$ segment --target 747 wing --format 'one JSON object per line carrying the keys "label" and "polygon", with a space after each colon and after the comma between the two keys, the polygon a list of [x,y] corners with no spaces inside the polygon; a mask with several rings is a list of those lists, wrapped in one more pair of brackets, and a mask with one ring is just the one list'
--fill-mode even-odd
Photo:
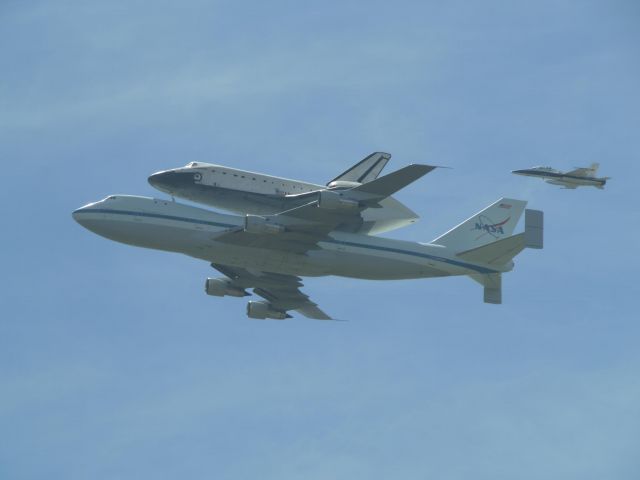
{"label": "747 wing", "polygon": [[242,291],[246,288],[252,288],[254,293],[264,298],[267,302],[248,302],[247,315],[252,318],[267,319],[265,318],[280,319],[291,318],[287,311],[294,310],[311,319],[326,320],[333,320],[303,293],[298,289],[303,286],[301,279],[296,276],[279,274],[267,272],[251,272],[246,269],[212,263],[211,266],[229,278],[229,287]]}

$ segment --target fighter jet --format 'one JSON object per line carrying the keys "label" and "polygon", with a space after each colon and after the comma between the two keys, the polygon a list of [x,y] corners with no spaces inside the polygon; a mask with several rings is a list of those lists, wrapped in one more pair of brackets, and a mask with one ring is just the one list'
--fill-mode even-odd
{"label": "fighter jet", "polygon": [[[128,195],[113,195],[73,211],[73,218],[85,228],[108,239],[135,246],[180,253],[206,261],[224,277],[205,279],[205,293],[214,296],[244,297],[250,295],[248,289],[265,300],[247,302],[247,316],[254,319],[291,319],[290,311],[295,311],[309,318],[323,320],[333,319],[302,291],[302,276],[339,276],[362,279],[390,280],[411,279],[460,275],[467,276],[484,286],[484,302],[496,304],[502,303],[502,274],[514,268],[513,258],[525,248],[542,248],[543,212],[525,209],[527,201],[502,198],[428,243],[410,242],[339,230],[340,225],[353,223],[369,206],[382,201],[434,167],[426,165],[410,165],[398,171],[363,184],[339,190],[321,190],[304,205],[272,215],[227,215],[173,201]],[[525,216],[524,233],[512,234],[523,212]],[[419,300],[417,308],[422,312],[430,306]]]}
{"label": "fighter jet", "polygon": [[610,177],[603,177],[599,178],[595,176],[599,167],[599,163],[593,163],[588,167],[579,167],[571,171],[564,172],[548,167],[537,166],[532,168],[512,171],[514,174],[541,178],[548,183],[562,186],[566,189],[575,189],[580,186],[594,186],[602,190]]}
{"label": "fighter jet", "polygon": [[[366,184],[376,179],[391,157],[388,153],[374,152],[324,185],[294,180],[202,162],[192,162],[183,167],[158,172],[151,175],[148,180],[153,187],[172,196],[189,200],[241,214],[265,215],[274,214],[301,206],[315,199],[319,199],[323,192],[332,192],[337,193]],[[376,234],[407,226],[417,221],[418,215],[398,201],[390,196],[370,204],[362,213],[361,218],[354,218],[352,223],[341,225],[340,229],[354,232]],[[337,208],[350,208],[344,201]],[[436,167],[432,167],[419,175],[424,175]],[[333,196],[324,196],[325,200]]]}

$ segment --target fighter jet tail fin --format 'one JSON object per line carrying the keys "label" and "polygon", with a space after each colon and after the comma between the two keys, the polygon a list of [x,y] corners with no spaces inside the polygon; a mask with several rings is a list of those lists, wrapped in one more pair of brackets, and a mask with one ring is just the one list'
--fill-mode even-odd
{"label": "fighter jet tail fin", "polygon": [[514,199],[502,198],[469,218],[447,232],[433,240],[431,243],[445,246],[459,252],[465,252],[511,236],[528,202]]}

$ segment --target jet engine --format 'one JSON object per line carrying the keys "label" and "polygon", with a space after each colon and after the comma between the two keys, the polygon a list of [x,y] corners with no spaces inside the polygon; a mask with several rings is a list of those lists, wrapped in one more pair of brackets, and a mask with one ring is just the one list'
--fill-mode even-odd
{"label": "jet engine", "polygon": [[247,317],[255,319],[271,319],[282,320],[292,317],[286,313],[282,311],[273,309],[270,303],[265,301],[250,301],[247,305]]}
{"label": "jet engine", "polygon": [[270,221],[264,217],[255,215],[246,215],[245,218],[244,230],[249,233],[262,234],[277,234],[286,231],[284,226]]}
{"label": "jet engine", "polygon": [[357,210],[360,205],[358,201],[344,198],[338,193],[327,190],[323,190],[319,192],[318,199],[318,207],[323,209],[332,210]]}
{"label": "jet engine", "polygon": [[245,290],[233,285],[228,279],[220,278],[207,278],[205,285],[205,292],[209,295],[222,297],[224,296],[243,297],[249,295]]}

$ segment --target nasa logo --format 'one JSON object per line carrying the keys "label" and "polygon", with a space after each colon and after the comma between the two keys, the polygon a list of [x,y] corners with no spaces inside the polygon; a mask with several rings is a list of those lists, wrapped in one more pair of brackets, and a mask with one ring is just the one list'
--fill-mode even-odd
{"label": "nasa logo", "polygon": [[472,230],[483,232],[475,239],[477,240],[488,234],[495,238],[499,238],[500,235],[504,235],[503,226],[511,219],[508,217],[504,220],[498,223],[494,222],[488,217],[484,215],[479,215],[477,220]]}

